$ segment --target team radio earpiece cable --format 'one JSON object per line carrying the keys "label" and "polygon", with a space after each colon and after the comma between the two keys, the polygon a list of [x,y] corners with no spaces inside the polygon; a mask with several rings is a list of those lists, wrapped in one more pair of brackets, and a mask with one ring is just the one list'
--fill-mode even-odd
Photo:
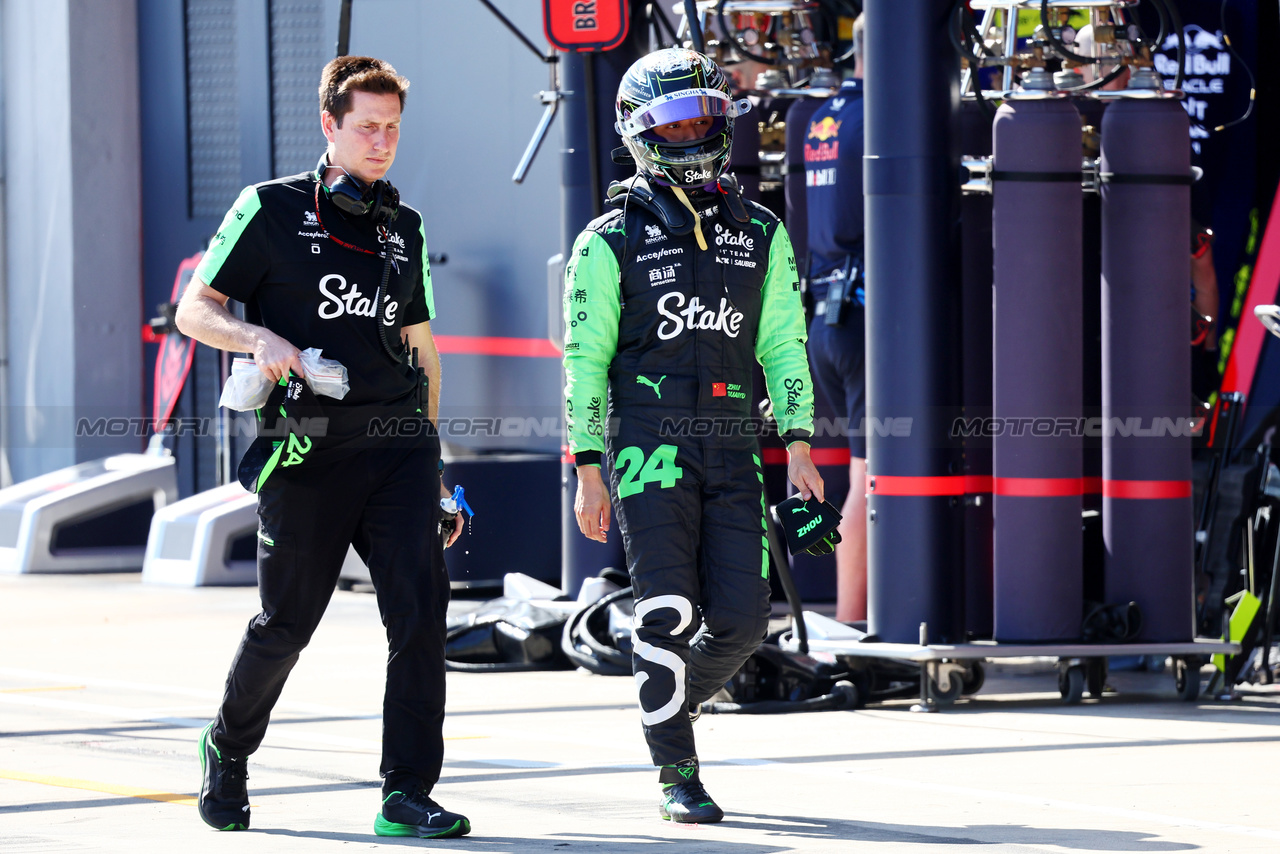
{"label": "team radio earpiece cable", "polygon": [[[381,254],[384,261],[380,283],[375,294],[375,323],[380,341],[385,352],[398,364],[404,361],[402,353],[396,353],[389,343],[382,319],[383,313],[383,294],[388,293],[389,275],[395,262],[389,246],[387,229],[384,223],[378,223],[376,227],[380,237],[388,248]],[[322,182],[317,178],[314,196],[314,210],[319,228],[329,239],[348,250],[378,258],[380,254],[343,241],[326,228],[321,217],[319,202]]]}

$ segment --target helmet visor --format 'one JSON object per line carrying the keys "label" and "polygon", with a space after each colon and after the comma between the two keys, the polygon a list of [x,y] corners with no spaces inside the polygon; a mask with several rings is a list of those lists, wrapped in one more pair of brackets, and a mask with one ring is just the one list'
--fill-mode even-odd
{"label": "helmet visor", "polygon": [[633,137],[659,126],[701,117],[733,118],[750,110],[750,103],[746,98],[735,101],[720,91],[712,89],[688,89],[657,97],[639,107],[627,118],[619,122],[618,132],[625,136]]}
{"label": "helmet visor", "polygon": [[[664,128],[673,122],[660,123],[653,129],[644,131],[634,138],[668,146],[692,145],[706,141],[715,137],[723,132],[726,126],[727,120],[721,117],[716,117],[711,122],[710,127],[703,131],[699,137],[691,139],[670,140],[664,134]],[[704,116],[696,116],[693,120],[702,119]]]}

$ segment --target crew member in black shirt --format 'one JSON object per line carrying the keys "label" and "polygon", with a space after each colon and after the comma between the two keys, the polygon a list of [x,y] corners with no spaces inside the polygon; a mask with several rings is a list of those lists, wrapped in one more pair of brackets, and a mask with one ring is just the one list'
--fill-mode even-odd
{"label": "crew member in black shirt", "polygon": [[[367,563],[390,644],[383,712],[382,808],[374,824],[378,835],[448,837],[469,833],[468,819],[438,806],[429,796],[442,768],[445,688],[444,624],[450,589],[440,539],[440,443],[434,429],[439,398],[440,365],[430,328],[434,305],[422,216],[404,204],[384,177],[395,159],[407,81],[380,59],[347,56],[334,59],[323,70],[320,87],[321,125],[329,146],[314,171],[245,188],[225,218],[179,306],[177,320],[182,332],[215,348],[251,353],[259,369],[281,389],[258,414],[270,421],[282,413],[287,436],[260,436],[241,465],[240,480],[259,495],[258,570],[262,611],[251,620],[232,664],[219,713],[201,735],[202,786],[198,804],[202,819],[222,831],[248,828],[247,757],[261,745],[272,708],[332,595],[349,544]],[[351,390],[342,400],[312,396],[301,382],[300,348],[315,348],[346,366]],[[247,321],[238,320],[225,306],[230,297],[245,303]],[[408,355],[414,350],[425,374],[425,384]],[[450,545],[461,528],[459,517],[449,538]]]}

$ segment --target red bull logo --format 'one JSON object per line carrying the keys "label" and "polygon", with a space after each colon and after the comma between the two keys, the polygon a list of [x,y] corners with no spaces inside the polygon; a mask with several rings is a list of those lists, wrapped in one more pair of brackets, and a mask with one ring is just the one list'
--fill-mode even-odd
{"label": "red bull logo", "polygon": [[808,136],[809,139],[815,139],[824,142],[834,137],[838,134],[841,123],[828,116],[823,119],[819,122],[814,122],[810,124]]}

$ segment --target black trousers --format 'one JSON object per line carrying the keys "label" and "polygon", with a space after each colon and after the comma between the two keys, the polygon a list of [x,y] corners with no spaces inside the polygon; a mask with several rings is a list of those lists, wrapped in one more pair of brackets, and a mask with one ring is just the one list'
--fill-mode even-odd
{"label": "black trousers", "polygon": [[707,700],[724,686],[765,638],[770,614],[767,541],[765,537],[762,464],[754,446],[727,448],[711,440],[683,439],[678,447],[630,430],[624,415],[620,435],[611,439],[612,492],[635,595],[634,667],[644,733],[655,766],[671,764],[697,754],[687,705]]}
{"label": "black trousers", "polygon": [[370,571],[389,644],[383,714],[383,749],[381,767],[384,793],[434,787],[442,766],[445,693],[444,636],[450,588],[437,529],[439,514],[438,437],[423,438],[417,447],[391,446],[307,455],[302,463],[273,471],[259,492],[258,576],[262,610],[249,623],[231,667],[212,733],[215,744],[228,756],[248,756],[260,746],[272,710],[290,672],[314,632],[330,600],[349,544],[353,544]]}

